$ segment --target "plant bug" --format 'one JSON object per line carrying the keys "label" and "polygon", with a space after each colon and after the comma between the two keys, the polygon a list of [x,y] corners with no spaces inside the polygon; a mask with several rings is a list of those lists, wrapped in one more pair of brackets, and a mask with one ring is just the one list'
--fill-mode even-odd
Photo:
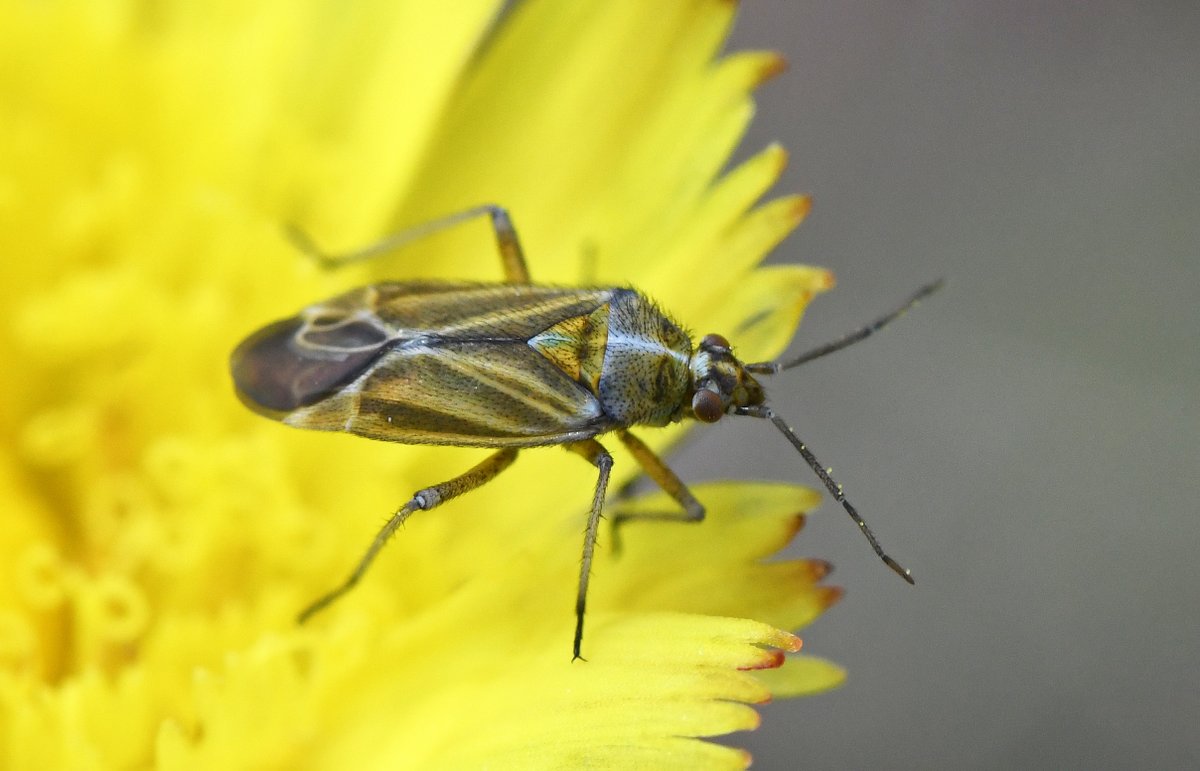
{"label": "plant bug", "polygon": [[396,234],[358,252],[337,256],[322,254],[302,232],[291,232],[299,247],[323,264],[334,266],[379,255],[432,233],[478,217],[489,216],[507,281],[501,284],[458,281],[383,282],[354,289],[268,325],[244,340],[231,355],[231,372],[239,397],[251,410],[295,427],[346,432],[384,441],[494,448],[492,455],[462,475],[416,492],[383,526],[347,580],[299,614],[301,623],[349,591],[362,577],[386,542],[414,511],[430,509],[485,484],[511,465],[520,449],[558,444],[582,456],[599,471],[586,527],[576,601],[573,658],[580,658],[588,584],[599,522],[614,460],[596,437],[614,432],[649,476],[678,503],[682,512],[641,516],[698,523],[706,511],[676,474],[630,431],[632,426],[662,426],[689,418],[712,424],[729,414],[767,419],[785,436],[862,531],[879,558],[911,584],[911,574],[884,552],[875,536],[830,475],[787,423],[772,411],[755,376],[775,374],[849,346],[883,327],[941,286],[940,280],[922,287],[899,308],[851,334],[787,361],[740,363],[725,337],[709,333],[694,346],[685,332],[635,289],[612,287],[566,288],[532,284],[516,231],[505,208],[486,204]]}

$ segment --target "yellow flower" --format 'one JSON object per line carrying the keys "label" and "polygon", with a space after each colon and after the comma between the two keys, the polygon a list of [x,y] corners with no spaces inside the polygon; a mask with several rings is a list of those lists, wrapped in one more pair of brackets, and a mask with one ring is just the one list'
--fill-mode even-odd
{"label": "yellow flower", "polygon": [[[697,739],[755,726],[754,703],[835,686],[842,671],[815,657],[782,656],[800,646],[791,633],[837,599],[820,561],[765,561],[791,538],[818,495],[800,487],[763,484],[695,484],[710,519],[698,527],[653,522],[628,525],[620,555],[601,550],[594,571],[584,662],[571,662],[572,610],[582,528],[595,471],[555,448],[524,453],[510,472],[468,497],[409,521],[356,591],[302,629],[293,614],[344,577],[383,519],[414,490],[457,474],[481,458],[477,449],[416,448],[288,429],[250,414],[232,397],[226,357],[254,327],[349,286],[384,276],[500,277],[487,229],[466,225],[369,264],[325,274],[286,244],[280,225],[298,222],[332,248],[359,246],[400,227],[488,201],[511,209],[538,282],[636,284],[693,330],[727,332],[745,359],[767,358],[786,345],[809,298],[833,284],[822,269],[754,266],[806,213],[806,200],[791,196],[756,206],[783,166],[783,151],[772,146],[725,175],[721,172],[753,112],[748,91],[781,68],[774,54],[740,53],[716,58],[735,9],[729,2],[525,2],[498,18],[499,1],[385,2],[41,3],[9,0],[0,7],[0,275],[3,451],[0,455],[0,768],[741,767],[746,754]],[[635,463],[618,452],[614,489],[634,476]],[[677,430],[644,434],[658,448],[679,437]],[[664,507],[654,496],[616,506]]]}

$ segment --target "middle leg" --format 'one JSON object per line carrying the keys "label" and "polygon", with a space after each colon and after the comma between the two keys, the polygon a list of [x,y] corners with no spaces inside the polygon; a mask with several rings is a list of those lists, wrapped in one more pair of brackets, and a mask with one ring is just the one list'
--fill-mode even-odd
{"label": "middle leg", "polygon": [[585,533],[576,605],[576,626],[574,635],[572,660],[581,659],[581,645],[588,587],[599,522],[609,480],[613,461],[611,454],[595,439],[589,439],[567,445],[566,448],[582,456],[598,469],[599,473]]}
{"label": "middle leg", "polygon": [[299,614],[298,623],[303,624],[311,617],[350,591],[365,574],[378,554],[400,526],[417,510],[430,510],[445,502],[484,485],[510,466],[517,456],[517,449],[507,448],[498,451],[462,475],[419,491],[389,519],[378,533],[352,573],[340,586],[319,598]]}

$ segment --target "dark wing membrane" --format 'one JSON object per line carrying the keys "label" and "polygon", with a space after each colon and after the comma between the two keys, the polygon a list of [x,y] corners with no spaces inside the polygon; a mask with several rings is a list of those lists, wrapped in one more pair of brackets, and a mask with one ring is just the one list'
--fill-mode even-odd
{"label": "dark wing membrane", "polygon": [[562,443],[591,437],[611,427],[596,397],[521,340],[507,343],[418,340],[396,345],[381,355],[361,377],[323,400],[290,413],[282,420],[297,427],[346,431],[371,438],[396,442],[469,446],[532,446]]}
{"label": "dark wing membrane", "polygon": [[247,338],[235,350],[231,357],[231,370],[238,395],[247,406],[262,414],[277,418],[297,408],[313,404],[360,377],[389,342],[386,335],[374,325],[365,320],[349,317],[336,319],[335,325],[318,326],[317,320],[296,316],[269,324]]}
{"label": "dark wing membrane", "polygon": [[330,302],[348,301],[350,307],[369,308],[394,338],[433,337],[441,339],[470,340],[503,338],[527,340],[566,318],[588,315],[613,297],[615,289],[583,289],[524,285],[429,281],[425,282],[386,282],[356,290]]}

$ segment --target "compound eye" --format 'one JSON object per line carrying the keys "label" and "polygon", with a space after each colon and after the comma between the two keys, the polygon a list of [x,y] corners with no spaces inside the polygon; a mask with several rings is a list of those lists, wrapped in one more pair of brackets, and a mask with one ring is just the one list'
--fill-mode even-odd
{"label": "compound eye", "polygon": [[718,334],[707,334],[701,341],[701,347],[708,348],[718,348],[728,350],[730,349],[730,344],[726,338]]}
{"label": "compound eye", "polygon": [[692,403],[692,410],[697,419],[706,423],[713,423],[718,421],[724,413],[722,401],[718,394],[705,388],[695,392]]}

